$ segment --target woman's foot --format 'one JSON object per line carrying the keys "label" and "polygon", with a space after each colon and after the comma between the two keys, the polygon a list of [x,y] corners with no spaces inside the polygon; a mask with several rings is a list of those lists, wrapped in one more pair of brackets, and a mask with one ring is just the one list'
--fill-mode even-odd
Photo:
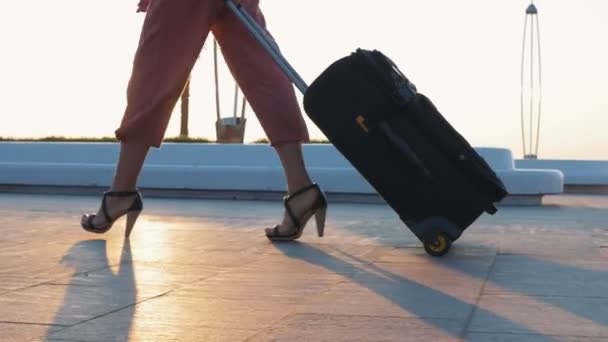
{"label": "woman's foot", "polygon": [[317,184],[313,183],[303,188],[284,198],[285,213],[281,223],[272,228],[266,228],[265,232],[268,238],[272,240],[288,241],[296,239],[300,237],[305,226],[308,221],[312,216],[316,216],[317,229],[319,237],[323,235],[327,203],[325,196]]}
{"label": "woman's foot", "polygon": [[123,215],[127,214],[127,228],[125,235],[129,235],[139,214],[143,209],[143,203],[141,195],[138,191],[126,191],[122,192],[111,191],[104,193],[100,209],[96,214],[86,214],[81,217],[81,226],[87,231],[95,233],[105,233],[112,227],[113,223]]}

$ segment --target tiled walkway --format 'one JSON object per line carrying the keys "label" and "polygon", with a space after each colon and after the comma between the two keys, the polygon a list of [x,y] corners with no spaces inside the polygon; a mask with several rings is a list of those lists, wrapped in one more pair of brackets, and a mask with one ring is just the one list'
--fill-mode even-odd
{"label": "tiled walkway", "polygon": [[548,198],[545,207],[502,207],[496,216],[483,216],[456,241],[450,253],[440,259],[427,256],[416,239],[387,206],[372,204],[331,204],[325,238],[318,239],[309,228],[299,243],[271,244],[263,235],[262,227],[273,225],[282,214],[280,202],[266,202],[145,199],[146,208],[129,241],[123,239],[123,219],[106,235],[93,235],[79,229],[79,214],[96,209],[99,198],[90,197],[0,194],[0,341],[52,340],[57,341],[469,341],[608,341],[608,196],[563,196]]}

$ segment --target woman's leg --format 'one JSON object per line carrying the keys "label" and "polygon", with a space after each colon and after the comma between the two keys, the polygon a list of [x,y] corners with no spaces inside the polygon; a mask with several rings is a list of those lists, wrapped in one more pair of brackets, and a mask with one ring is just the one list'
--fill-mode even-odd
{"label": "woman's leg", "polygon": [[153,0],[148,8],[137,51],[135,55],[132,73],[127,90],[127,106],[120,126],[115,132],[118,139],[124,143],[136,142],[160,148],[172,112],[182,92],[206,38],[223,5],[219,0]]}
{"label": "woman's leg", "polygon": [[[130,191],[135,189],[139,175],[150,147],[160,147],[173,109],[180,96],[212,25],[222,7],[222,2],[215,0],[154,0],[148,8],[141,35],[139,44],[134,60],[132,73],[127,92],[127,106],[120,126],[116,131],[116,136],[121,142],[121,150],[111,191]],[[112,219],[129,207],[135,196],[127,197],[107,197],[106,206],[109,215]],[[96,226],[107,224],[105,216],[101,215],[101,208],[91,223]]]}
{"label": "woman's leg", "polygon": [[[284,74],[264,49],[251,35],[239,20],[228,9],[224,9],[212,30],[222,49],[223,54],[230,69],[257,116],[271,144],[276,149],[284,169],[289,195],[311,184],[311,180],[307,172],[302,152],[301,144],[309,140],[307,128],[298,103],[292,83]],[[315,191],[309,191],[290,201],[290,206],[298,217],[312,205],[319,194]],[[259,0],[243,0],[242,3],[261,26],[265,28],[265,21],[263,15],[258,6]],[[294,225],[287,212],[278,228],[282,235],[294,230]]]}
{"label": "woman's leg", "polygon": [[[283,167],[287,182],[288,194],[291,194],[312,184],[310,177],[306,169],[301,147],[301,143],[287,143],[275,146]],[[316,201],[319,194],[315,191],[307,191],[296,198],[290,201],[289,205],[293,211],[295,216],[299,217],[310,208],[312,204]],[[291,234],[296,228],[290,216],[285,211],[282,221],[278,227],[280,236],[285,236]],[[266,228],[266,234],[273,234],[274,228]]]}
{"label": "woman's leg", "polygon": [[[149,149],[149,145],[136,143],[121,143],[120,154],[114,179],[110,191],[133,191],[136,187],[138,177]],[[136,195],[121,197],[114,197],[110,196],[106,198],[105,202],[107,212],[110,218],[114,218],[131,205]],[[98,227],[104,226],[108,223],[100,207],[97,214],[93,218],[91,222],[93,226]],[[85,214],[81,220],[84,223],[88,218]]]}
{"label": "woman's leg", "polygon": [[311,180],[306,169],[301,146],[301,143],[286,143],[274,147],[281,161],[287,181],[287,185],[288,193],[293,193],[311,184]]}

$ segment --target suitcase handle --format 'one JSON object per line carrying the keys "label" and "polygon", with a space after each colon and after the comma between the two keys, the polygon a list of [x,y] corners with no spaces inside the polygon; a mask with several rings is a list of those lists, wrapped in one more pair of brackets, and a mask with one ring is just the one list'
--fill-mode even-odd
{"label": "suitcase handle", "polygon": [[389,124],[383,121],[377,125],[383,134],[402,154],[410,163],[413,166],[417,169],[424,180],[428,182],[432,182],[434,178],[428,169],[424,165],[424,164],[418,157],[406,141],[401,138],[398,134],[396,134]]}
{"label": "suitcase handle", "polygon": [[224,0],[226,4],[229,8],[246,27],[254,37],[267,51],[275,62],[299,90],[303,95],[309,86],[306,83],[285,58],[280,51],[277,44],[257,22],[245,9],[240,3],[237,3],[233,0]]}

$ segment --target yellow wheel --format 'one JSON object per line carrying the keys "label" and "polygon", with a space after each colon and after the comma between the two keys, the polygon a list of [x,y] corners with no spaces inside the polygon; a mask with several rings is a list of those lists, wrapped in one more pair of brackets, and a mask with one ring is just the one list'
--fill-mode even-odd
{"label": "yellow wheel", "polygon": [[448,252],[451,246],[451,241],[448,236],[443,233],[439,233],[434,239],[430,240],[426,240],[423,242],[425,250],[429,255],[437,257],[442,256]]}

